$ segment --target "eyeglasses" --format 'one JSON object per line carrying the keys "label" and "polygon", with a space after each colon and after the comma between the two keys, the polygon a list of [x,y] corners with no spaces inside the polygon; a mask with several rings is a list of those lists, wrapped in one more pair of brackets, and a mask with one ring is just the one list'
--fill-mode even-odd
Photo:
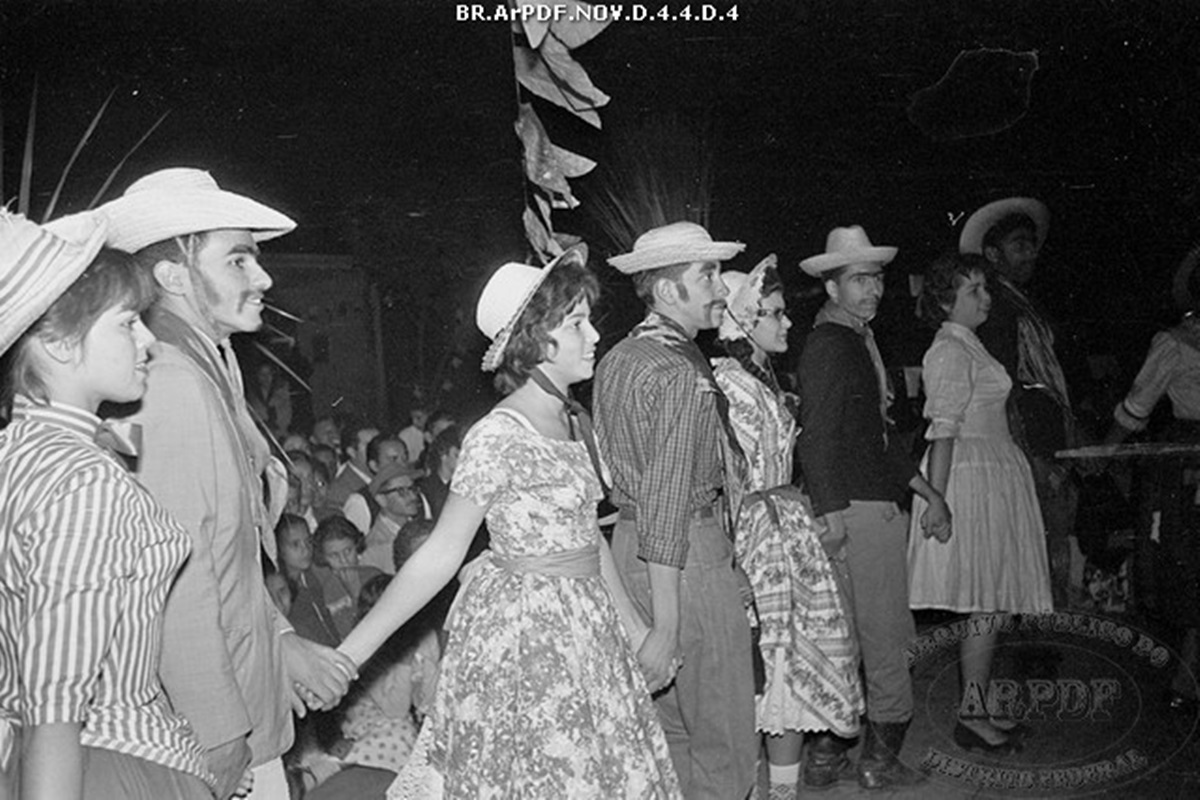
{"label": "eyeglasses", "polygon": [[771,317],[777,322],[781,321],[787,314],[786,308],[780,307],[779,308],[763,309],[757,309],[755,313],[756,317],[760,318]]}

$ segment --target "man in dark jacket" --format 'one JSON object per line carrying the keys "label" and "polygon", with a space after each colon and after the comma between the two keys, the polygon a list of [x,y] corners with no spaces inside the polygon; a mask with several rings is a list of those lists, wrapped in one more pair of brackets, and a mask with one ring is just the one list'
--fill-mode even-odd
{"label": "man in dark jacket", "polygon": [[[890,434],[887,409],[891,396],[884,368],[869,324],[883,296],[883,266],[895,257],[896,247],[873,247],[862,227],[836,228],[828,236],[826,252],[800,262],[806,273],[822,279],[829,297],[805,343],[800,362],[802,432],[798,443],[801,465],[816,515],[827,525],[834,539],[842,539],[850,580],[855,625],[865,669],[868,719],[858,769],[859,784],[866,788],[891,788],[920,782],[924,777],[901,764],[897,758],[913,713],[912,685],[904,651],[916,634],[908,600],[907,559],[908,515],[898,506],[911,487],[931,504],[922,524],[927,534],[944,539],[950,535],[950,513],[943,498],[919,473]],[[804,781],[815,786],[829,783],[845,763],[846,742],[828,734],[812,743]]]}

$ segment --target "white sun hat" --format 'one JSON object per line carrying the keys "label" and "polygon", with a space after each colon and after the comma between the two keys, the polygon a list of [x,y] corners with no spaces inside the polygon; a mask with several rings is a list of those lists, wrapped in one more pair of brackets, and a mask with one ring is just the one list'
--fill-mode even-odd
{"label": "white sun hat", "polygon": [[0,207],[0,353],[7,351],[17,340],[79,278],[105,243],[106,227],[104,218],[94,213],[86,212],[61,218],[41,226],[20,215],[10,213]]}
{"label": "white sun hat", "polygon": [[252,199],[220,188],[208,172],[195,168],[177,167],[156,171],[135,181],[122,196],[101,206],[98,210],[109,218],[108,246],[133,253],[149,245],[179,236],[221,229],[249,230],[255,241],[263,241],[283,235],[293,230],[297,225],[291,218]]}
{"label": "white sun hat", "polygon": [[800,261],[801,268],[808,274],[815,277],[821,277],[824,273],[837,268],[850,265],[871,263],[886,264],[894,259],[898,251],[896,247],[873,245],[862,227],[857,224],[847,227],[836,227],[828,234],[825,252]]}
{"label": "white sun hat", "polygon": [[692,222],[678,222],[652,229],[638,237],[631,252],[609,258],[608,263],[626,275],[678,264],[705,261],[726,261],[743,251],[747,245],[739,242],[714,241],[704,227]]}
{"label": "white sun hat", "polygon": [[513,332],[513,327],[542,283],[554,268],[561,264],[568,263],[586,266],[588,250],[585,244],[579,244],[572,247],[543,267],[538,267],[512,262],[502,265],[490,277],[481,294],[476,308],[476,323],[481,332],[493,342],[483,357],[482,371],[494,371],[500,364]]}

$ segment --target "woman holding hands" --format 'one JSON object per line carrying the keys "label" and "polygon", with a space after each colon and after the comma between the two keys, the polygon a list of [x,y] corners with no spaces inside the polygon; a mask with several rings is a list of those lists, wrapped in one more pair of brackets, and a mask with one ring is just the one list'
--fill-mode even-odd
{"label": "woman holding hands", "polygon": [[446,505],[429,539],[402,568],[377,604],[340,647],[360,664],[453,578],[481,521],[486,517],[494,554],[476,567],[447,618],[448,637],[435,699],[410,760],[389,792],[393,797],[672,798],[680,795],[667,746],[630,640],[641,640],[647,629],[626,596],[596,522],[596,504],[602,494],[593,447],[574,439],[567,387],[592,376],[598,335],[589,319],[599,286],[586,267],[586,249],[571,249],[544,268],[507,263],[492,276],[479,301],[476,324],[493,341],[484,358],[484,371],[498,369],[497,386],[508,395],[466,434]]}
{"label": "woman holding hands", "polygon": [[[987,263],[981,256],[952,254],[935,261],[928,269],[918,308],[924,320],[940,327],[922,363],[929,426],[925,435],[931,444],[922,467],[929,481],[945,497],[953,513],[954,529],[925,535],[915,524],[909,536],[910,606],[915,609],[944,609],[982,617],[1003,613],[1049,613],[1052,609],[1045,531],[1029,464],[1009,433],[1005,404],[1013,382],[1000,363],[985,350],[974,330],[988,318],[991,302],[987,287]],[[998,629],[986,619],[961,644],[962,699],[953,738],[961,747],[995,753],[1010,753],[1020,748],[1019,731],[1012,722],[991,716],[987,704],[990,670]],[[912,520],[919,519],[925,503],[918,496],[914,501]]]}

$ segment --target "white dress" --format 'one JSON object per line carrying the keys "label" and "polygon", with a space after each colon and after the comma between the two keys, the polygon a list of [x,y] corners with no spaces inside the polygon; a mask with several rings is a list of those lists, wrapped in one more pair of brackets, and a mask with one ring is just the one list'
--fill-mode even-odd
{"label": "white dress", "polygon": [[[1043,613],[1053,611],[1044,525],[1030,467],[1009,433],[1005,404],[1013,383],[1001,364],[991,356],[970,328],[945,321],[923,359],[923,377],[926,394],[925,416],[931,421],[925,439],[954,438],[954,446],[946,497],[953,516],[953,533],[947,544],[924,536],[919,522],[927,506],[919,496],[914,501],[909,544],[910,606],[915,609],[939,608],[962,612]],[[921,469],[927,475],[928,453]]]}

